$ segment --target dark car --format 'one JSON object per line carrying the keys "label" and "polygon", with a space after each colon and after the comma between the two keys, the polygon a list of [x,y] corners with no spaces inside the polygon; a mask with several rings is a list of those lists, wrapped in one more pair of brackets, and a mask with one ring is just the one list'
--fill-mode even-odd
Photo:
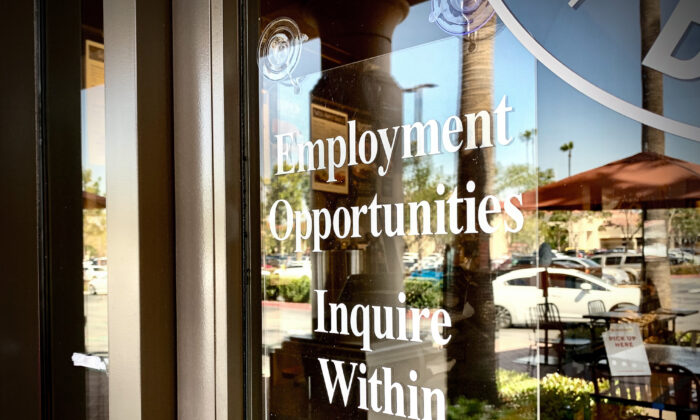
{"label": "dark car", "polygon": [[587,255],[585,251],[580,249],[569,249],[565,251],[564,250],[564,254],[570,257],[577,257],[582,258],[586,256]]}

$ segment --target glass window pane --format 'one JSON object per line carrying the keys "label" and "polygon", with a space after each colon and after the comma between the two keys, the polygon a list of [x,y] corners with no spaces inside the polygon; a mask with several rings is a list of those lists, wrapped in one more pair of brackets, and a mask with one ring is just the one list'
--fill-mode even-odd
{"label": "glass window pane", "polygon": [[605,261],[606,263],[606,265],[618,265],[621,263],[622,259],[621,257],[607,257]]}
{"label": "glass window pane", "polygon": [[84,366],[86,377],[86,414],[89,419],[108,419],[108,314],[107,306],[108,280],[106,239],[106,210],[105,144],[104,47],[103,22],[103,9],[101,0],[83,1],[82,28],[82,69],[81,112],[83,214],[83,273],[85,328],[85,357],[78,356],[79,366]]}
{"label": "glass window pane", "polygon": [[[585,418],[599,389],[590,379],[596,372],[621,377],[615,363],[630,364],[615,352],[615,337],[630,337],[640,358],[635,365],[650,369],[636,375],[658,377],[661,363],[675,362],[692,371],[694,365],[682,357],[679,334],[699,319],[700,301],[689,297],[700,280],[695,249],[699,233],[693,224],[698,215],[700,135],[679,129],[677,123],[700,127],[696,96],[700,79],[661,73],[659,65],[641,62],[658,35],[648,28],[684,23],[686,0],[654,7],[645,1],[629,10],[593,2],[476,2],[473,9],[454,10],[452,2],[427,2],[309,2],[265,3],[260,7],[259,112],[261,220],[264,418],[368,417],[461,418],[474,409],[477,417],[521,415],[557,419],[561,409]],[[692,28],[678,49],[688,61],[700,43]],[[658,116],[675,121],[661,131]],[[635,400],[624,400],[622,411],[630,412]],[[537,394],[555,397],[538,406]],[[627,101],[635,112],[619,108],[619,100]],[[463,26],[465,15],[480,23]]]}
{"label": "glass window pane", "polygon": [[[498,289],[491,284],[503,270],[493,270],[512,256],[512,268],[535,266],[536,235],[534,219],[524,229],[513,197],[538,183],[534,174],[534,62],[494,18],[489,20],[472,44],[449,36],[427,20],[428,2],[405,8],[400,4],[362,2],[344,17],[318,2],[305,11],[316,17],[317,25],[303,19],[273,22],[261,36],[265,49],[261,63],[260,115],[262,276],[263,366],[265,417],[312,418],[316,412],[335,418],[385,414],[444,417],[451,404],[464,405],[460,398],[476,399],[485,404],[499,404],[506,393],[505,378],[516,377],[527,383],[528,330],[507,328],[530,323],[528,308],[538,303],[538,289],[529,286],[521,297],[506,283]],[[277,74],[280,42],[299,47],[299,64],[291,75]],[[331,385],[342,371],[350,390],[345,400],[342,388]],[[301,45],[281,34],[296,34],[295,24],[309,39]],[[350,26],[371,25],[373,36],[355,35]],[[324,36],[324,22],[348,27]],[[518,356],[499,364],[497,354],[514,350]],[[521,109],[517,121],[507,116],[512,106]],[[392,396],[376,389],[396,383]],[[535,286],[534,272],[525,277],[523,285]],[[504,70],[512,64],[524,69],[519,75]],[[529,78],[531,88],[509,89]],[[364,387],[371,378],[387,385],[369,385],[363,398]],[[477,376],[471,367],[475,362],[485,367]],[[509,119],[506,129],[498,124],[499,119]],[[465,345],[474,358],[464,358]]]}

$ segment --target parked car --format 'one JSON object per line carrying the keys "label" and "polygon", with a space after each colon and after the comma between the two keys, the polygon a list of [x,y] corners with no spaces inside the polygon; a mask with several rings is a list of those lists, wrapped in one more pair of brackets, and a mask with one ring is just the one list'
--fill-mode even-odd
{"label": "parked car", "polygon": [[[586,322],[582,315],[588,314],[588,302],[595,300],[602,300],[607,309],[617,306],[639,306],[641,297],[640,288],[618,287],[607,283],[599,278],[574,269],[554,268],[549,268],[549,286],[548,290],[549,302],[557,305],[563,322]],[[497,324],[499,328],[506,328],[512,325],[527,325],[529,321],[530,308],[544,302],[543,290],[537,287],[538,283],[538,276],[543,272],[545,268],[528,268],[513,271],[499,276],[493,281],[494,301],[497,313]]]}
{"label": "parked car", "polygon": [[580,249],[566,249],[564,252],[565,255],[571,257],[585,257],[587,254],[584,250]]}
{"label": "parked car", "polygon": [[611,284],[615,285],[626,284],[630,284],[630,277],[624,270],[612,267],[602,267],[595,261],[589,258],[582,258],[561,256],[557,256],[553,261],[553,266],[562,266],[564,262],[570,262],[571,264],[570,268],[574,268],[584,272],[601,278]]}
{"label": "parked car", "polygon": [[700,263],[700,257],[696,256],[690,249],[683,249],[675,248],[669,250],[668,254],[672,264],[680,264],[685,263],[696,264]]}
{"label": "parked car", "polygon": [[616,285],[628,285],[632,283],[630,275],[624,270],[620,268],[612,267],[602,267],[603,273],[602,278],[607,281],[611,284]]}
{"label": "parked car", "polygon": [[297,260],[295,261],[291,261],[283,268],[275,270],[270,274],[269,281],[269,285],[277,287],[287,284],[293,280],[306,278],[309,282],[312,276],[311,264],[309,260]]}
{"label": "parked car", "polygon": [[[536,259],[532,256],[515,256],[508,259],[493,270],[498,275],[514,270],[526,268],[532,268],[536,267]],[[562,258],[553,261],[550,266],[558,268],[566,268],[577,269],[581,268],[580,265],[575,262]]]}
{"label": "parked car", "polygon": [[641,269],[644,257],[640,254],[620,253],[611,253],[609,254],[597,255],[590,258],[592,260],[604,267],[602,268],[609,267],[618,268],[624,270],[629,275],[631,283],[639,283],[641,273]]}
{"label": "parked car", "polygon": [[427,280],[434,282],[437,282],[443,279],[444,276],[443,267],[442,265],[436,265],[436,266],[428,268],[417,270],[410,272],[410,278],[414,279]]}
{"label": "parked car", "polygon": [[553,259],[553,263],[566,261],[571,263],[574,266],[572,267],[589,274],[599,277],[603,277],[603,270],[601,265],[592,260],[585,258],[565,256],[558,256]]}
{"label": "parked car", "polygon": [[83,277],[85,281],[89,281],[95,278],[100,277],[107,277],[107,266],[101,266],[89,264],[83,264]]}
{"label": "parked car", "polygon": [[104,294],[108,294],[108,285],[107,266],[90,266],[86,273],[84,266],[84,279],[87,275],[88,279],[88,291],[91,295]]}
{"label": "parked car", "polygon": [[524,268],[534,267],[536,263],[535,257],[531,255],[523,255],[513,254],[512,256],[506,259],[499,265],[493,269],[499,274],[507,272],[515,269]]}
{"label": "parked car", "polygon": [[287,260],[287,256],[274,254],[272,255],[267,255],[265,256],[265,260],[263,266],[267,268],[276,268],[280,267],[285,264]]}

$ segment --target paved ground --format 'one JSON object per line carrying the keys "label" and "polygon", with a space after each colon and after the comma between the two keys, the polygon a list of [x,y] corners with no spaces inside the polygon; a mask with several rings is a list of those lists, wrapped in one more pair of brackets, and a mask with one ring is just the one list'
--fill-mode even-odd
{"label": "paved ground", "polygon": [[[674,276],[671,283],[672,291],[672,305],[676,308],[700,310],[700,276]],[[676,322],[676,331],[681,332],[693,329],[700,330],[700,313],[691,316],[678,318]]]}
{"label": "paved ground", "polygon": [[86,321],[85,329],[86,353],[106,353],[108,350],[108,328],[107,295],[86,295],[84,297],[84,306]]}

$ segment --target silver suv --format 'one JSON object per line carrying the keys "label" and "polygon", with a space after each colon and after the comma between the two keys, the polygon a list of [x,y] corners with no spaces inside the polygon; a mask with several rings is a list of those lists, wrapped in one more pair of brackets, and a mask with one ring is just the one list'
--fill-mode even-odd
{"label": "silver suv", "polygon": [[641,272],[644,255],[639,254],[623,253],[611,253],[609,254],[603,254],[590,257],[590,259],[605,267],[613,267],[622,269],[630,276],[630,282],[636,284],[640,282]]}

